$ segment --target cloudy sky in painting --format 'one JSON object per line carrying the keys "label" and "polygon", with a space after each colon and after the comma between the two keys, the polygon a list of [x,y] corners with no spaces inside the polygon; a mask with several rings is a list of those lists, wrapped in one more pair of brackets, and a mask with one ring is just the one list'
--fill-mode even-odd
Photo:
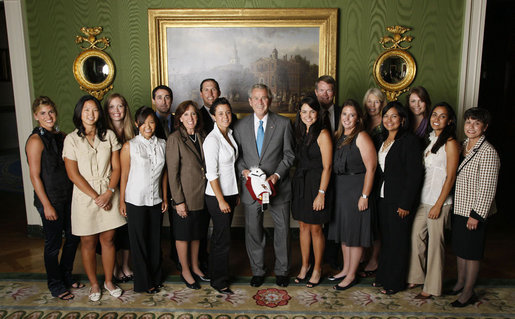
{"label": "cloudy sky in painting", "polygon": [[266,27],[254,28],[167,28],[168,67],[169,74],[185,74],[193,72],[201,72],[215,67],[229,64],[234,55],[234,46],[236,45],[241,64],[246,67],[259,58],[270,56],[275,47],[278,51],[278,55],[281,60],[285,53],[289,56],[298,54],[304,57],[313,64],[318,64],[319,59],[318,54],[319,28]]}

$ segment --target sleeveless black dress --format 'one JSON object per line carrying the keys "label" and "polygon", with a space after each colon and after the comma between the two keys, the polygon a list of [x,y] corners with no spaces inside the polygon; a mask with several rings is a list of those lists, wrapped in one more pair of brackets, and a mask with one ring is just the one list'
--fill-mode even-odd
{"label": "sleeveless black dress", "polygon": [[295,172],[292,183],[292,215],[295,220],[310,224],[324,224],[329,222],[332,202],[332,193],[331,188],[327,190],[325,196],[325,206],[323,210],[319,211],[313,211],[313,202],[318,194],[321,178],[323,168],[322,163],[322,158],[319,146],[316,140],[309,145],[302,143],[296,145],[296,157],[297,163]]}
{"label": "sleeveless black dress", "polygon": [[335,146],[335,150],[333,160],[333,170],[335,178],[335,191],[337,195],[335,201],[334,217],[329,225],[328,238],[329,239],[339,243],[343,243],[351,247],[370,247],[372,242],[371,221],[371,215],[370,208],[364,211],[359,211],[358,206],[358,202],[362,193],[366,169],[361,157],[361,153],[356,145],[356,137],[352,142],[338,149],[336,145],[340,145],[340,140]]}
{"label": "sleeveless black dress", "polygon": [[[40,176],[43,183],[46,195],[53,206],[71,201],[73,188],[73,184],[69,179],[66,172],[64,161],[62,157],[63,144],[65,136],[61,133],[52,133],[40,127],[35,127],[31,135],[37,134],[40,138],[44,146],[41,156],[41,165]],[[38,208],[44,208],[35,191],[34,193],[34,205]]]}

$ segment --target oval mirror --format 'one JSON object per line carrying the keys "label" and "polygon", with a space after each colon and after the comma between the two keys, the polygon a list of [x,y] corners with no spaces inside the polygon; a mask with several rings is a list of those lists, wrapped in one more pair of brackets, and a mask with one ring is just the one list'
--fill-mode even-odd
{"label": "oval mirror", "polygon": [[102,83],[108,76],[110,72],[109,67],[106,62],[102,59],[96,56],[93,56],[86,59],[83,64],[83,70],[86,80],[92,83],[97,84]]}
{"label": "oval mirror", "polygon": [[82,52],[75,60],[73,67],[73,72],[76,79],[79,84],[81,89],[86,91],[101,101],[104,95],[104,94],[112,88],[112,83],[114,78],[115,70],[113,62],[109,55],[101,50],[93,49],[89,49]]}
{"label": "oval mirror", "polygon": [[397,99],[398,95],[406,91],[409,86],[413,81],[416,74],[416,64],[412,56],[406,51],[398,49],[392,49],[382,53],[375,62],[373,70],[374,79],[387,95],[389,101]]}

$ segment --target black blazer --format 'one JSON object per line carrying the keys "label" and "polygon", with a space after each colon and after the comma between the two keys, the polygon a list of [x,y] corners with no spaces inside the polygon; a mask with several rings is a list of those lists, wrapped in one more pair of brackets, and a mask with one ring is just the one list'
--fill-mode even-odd
{"label": "black blazer", "polygon": [[384,199],[388,202],[396,204],[401,208],[410,211],[410,215],[415,213],[414,211],[419,203],[420,195],[424,173],[424,169],[422,161],[422,149],[418,138],[410,132],[406,132],[396,140],[387,154],[385,162],[385,171],[383,172],[379,166],[380,174],[379,190],[384,180]]}
{"label": "black blazer", "polygon": [[[156,113],[157,124],[156,122],[155,136],[159,138],[163,139],[166,141],[168,136],[167,136],[165,131]],[[174,118],[172,114],[170,119],[169,126],[170,124],[169,130],[170,134],[173,132],[174,128]]]}

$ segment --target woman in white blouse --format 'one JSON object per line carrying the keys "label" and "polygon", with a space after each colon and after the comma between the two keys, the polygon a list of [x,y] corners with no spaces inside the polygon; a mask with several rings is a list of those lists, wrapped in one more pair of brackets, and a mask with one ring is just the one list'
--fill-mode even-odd
{"label": "woman in white blouse", "polygon": [[162,215],[167,209],[167,191],[167,173],[165,169],[165,152],[166,142],[154,135],[157,121],[155,113],[151,108],[144,106],[137,110],[135,116],[139,134],[134,138],[124,144],[121,153],[121,164],[122,170],[120,184],[120,213],[128,219],[130,245],[134,276],[134,292],[158,293],[162,278],[161,271],[161,248],[160,244]]}
{"label": "woman in white blouse", "polygon": [[429,142],[423,154],[425,170],[425,178],[421,193],[421,202],[415,214],[411,237],[411,257],[408,278],[409,288],[414,288],[423,284],[423,289],[414,299],[429,299],[432,295],[437,296],[441,295],[442,287],[442,279],[445,255],[444,248],[444,228],[448,220],[450,209],[452,205],[452,198],[450,194],[456,178],[456,171],[459,160],[459,146],[456,139],[456,116],[451,106],[444,101],[435,105],[430,113],[430,121]]}
{"label": "woman in white blouse", "polygon": [[228,263],[230,247],[230,230],[234,209],[239,202],[237,179],[235,171],[235,163],[238,156],[237,145],[232,135],[232,131],[229,127],[231,123],[232,109],[228,100],[224,98],[217,98],[213,103],[209,112],[214,116],[216,124],[211,132],[206,138],[203,144],[206,166],[206,175],[208,182],[205,193],[205,201],[213,222],[213,232],[211,238],[211,247],[209,264],[211,281],[211,286],[220,293],[229,294],[233,293],[229,286]]}

